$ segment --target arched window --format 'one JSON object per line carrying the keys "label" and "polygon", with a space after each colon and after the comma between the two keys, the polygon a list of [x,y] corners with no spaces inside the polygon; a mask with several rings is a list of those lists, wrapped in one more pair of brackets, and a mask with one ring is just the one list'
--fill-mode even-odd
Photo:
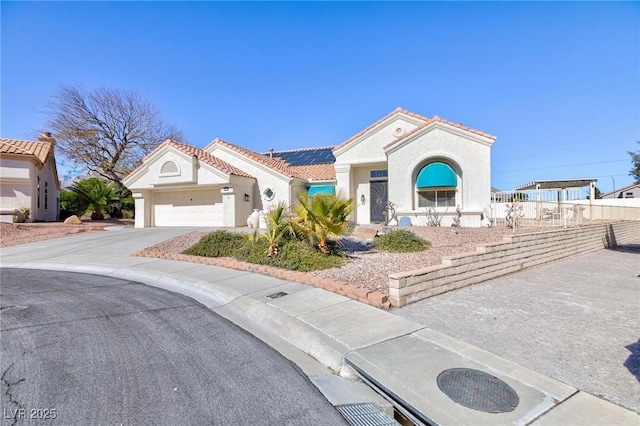
{"label": "arched window", "polygon": [[179,170],[178,166],[175,162],[171,161],[167,161],[161,166],[160,173],[162,175],[177,175],[179,174]]}
{"label": "arched window", "polygon": [[417,175],[416,183],[416,187],[418,195],[418,207],[454,207],[456,203],[457,176],[453,169],[447,164],[442,162],[432,162],[423,167]]}

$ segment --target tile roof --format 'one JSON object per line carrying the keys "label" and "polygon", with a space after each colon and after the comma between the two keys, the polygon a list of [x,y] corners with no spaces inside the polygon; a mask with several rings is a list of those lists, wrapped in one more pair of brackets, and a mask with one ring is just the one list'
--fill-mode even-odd
{"label": "tile roof", "polygon": [[375,127],[382,122],[392,116],[398,113],[402,113],[410,116],[428,122],[429,118],[409,111],[404,109],[400,107],[398,107],[391,112],[348,139],[335,147],[334,146],[334,151],[345,146],[351,142],[364,134],[368,131]]}
{"label": "tile roof", "polygon": [[336,178],[334,164],[332,163],[327,163],[323,164],[315,164],[295,166],[291,166],[298,176],[300,176],[304,179],[325,180],[335,180]]}
{"label": "tile roof", "polygon": [[42,164],[46,163],[48,157],[50,153],[53,153],[53,144],[49,142],[38,142],[4,138],[0,138],[0,154],[10,154],[21,155],[34,158]]}
{"label": "tile roof", "polygon": [[395,114],[400,113],[416,118],[423,121],[423,123],[411,131],[407,132],[404,136],[388,144],[384,147],[385,149],[393,145],[422,129],[433,122],[440,122],[473,133],[495,140],[496,137],[487,133],[474,129],[470,128],[459,123],[444,119],[438,116],[431,118],[409,111],[400,107],[398,107],[391,112],[348,139],[334,148],[334,151],[345,146],[378,125],[382,122]]}
{"label": "tile roof", "polygon": [[302,174],[303,170],[296,167],[292,166],[281,158],[274,157],[272,158],[267,154],[261,154],[256,152],[229,142],[217,138],[205,148],[208,149],[216,144],[222,146],[239,153],[246,157],[251,159],[280,173],[288,177],[293,177],[303,179],[307,179],[307,177]]}
{"label": "tile roof", "polygon": [[144,167],[145,161],[156,152],[165,146],[169,146],[191,156],[195,156],[201,162],[207,164],[224,173],[227,174],[252,178],[254,177],[238,168],[226,162],[215,157],[202,149],[170,140],[166,140],[145,157],[144,158],[139,166],[127,175],[123,180],[127,180]]}
{"label": "tile roof", "polygon": [[406,133],[405,135],[395,140],[388,144],[383,147],[385,150],[390,147],[396,144],[410,136],[418,132],[429,125],[435,122],[439,122],[476,134],[495,140],[497,137],[487,133],[474,129],[468,127],[463,125],[463,124],[444,119],[438,116],[433,116],[435,117],[429,119],[423,124]]}

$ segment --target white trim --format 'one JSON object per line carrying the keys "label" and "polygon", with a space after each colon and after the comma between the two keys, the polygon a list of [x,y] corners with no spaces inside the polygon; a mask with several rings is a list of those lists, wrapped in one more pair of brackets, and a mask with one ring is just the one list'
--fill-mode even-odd
{"label": "white trim", "polygon": [[405,138],[399,142],[385,149],[385,153],[388,155],[400,149],[420,137],[434,130],[438,129],[484,145],[490,147],[494,144],[494,140],[460,128],[444,123],[438,121],[434,121],[418,131]]}

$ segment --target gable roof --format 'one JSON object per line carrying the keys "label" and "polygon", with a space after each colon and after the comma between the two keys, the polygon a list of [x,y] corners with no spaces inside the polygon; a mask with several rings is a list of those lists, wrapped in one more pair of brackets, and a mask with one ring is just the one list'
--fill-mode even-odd
{"label": "gable roof", "polygon": [[367,132],[377,126],[381,123],[394,115],[401,113],[418,119],[424,121],[428,121],[429,118],[409,111],[404,109],[400,107],[397,107],[391,112],[365,128],[345,141],[338,145],[333,148],[334,151],[339,149],[347,145]]}
{"label": "gable roof", "polygon": [[226,141],[217,138],[204,148],[207,150],[217,145],[227,148],[240,154],[273,170],[287,177],[292,177],[302,179],[307,179],[307,176],[302,175],[302,169],[292,166],[281,158],[273,157],[273,158],[268,155],[262,154]]}
{"label": "gable roof", "polygon": [[178,150],[190,156],[195,156],[199,161],[208,165],[226,174],[252,178],[254,177],[238,168],[226,162],[215,157],[202,149],[185,144],[173,141],[168,139],[158,146],[150,153],[145,156],[140,165],[126,176],[123,180],[128,180],[145,166],[145,161],[161,149],[167,146]]}
{"label": "gable roof", "polygon": [[497,139],[497,137],[487,133],[469,127],[459,123],[444,119],[438,116],[434,116],[433,118],[427,118],[426,122],[411,130],[401,137],[391,142],[383,147],[386,150],[396,144],[402,141],[433,123],[438,122],[449,125],[456,128],[488,138],[493,140]]}
{"label": "gable roof", "polygon": [[35,159],[39,165],[44,165],[46,162],[49,155],[53,153],[54,147],[53,143],[38,141],[38,142],[14,139],[0,138],[0,154],[10,154],[24,156],[28,159]]}

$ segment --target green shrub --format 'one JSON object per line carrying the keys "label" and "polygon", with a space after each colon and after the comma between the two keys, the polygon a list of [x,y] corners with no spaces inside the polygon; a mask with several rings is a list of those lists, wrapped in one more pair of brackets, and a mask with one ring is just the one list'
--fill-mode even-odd
{"label": "green shrub", "polygon": [[342,256],[335,254],[325,254],[320,252],[310,245],[305,241],[290,240],[284,244],[280,253],[274,259],[274,265],[285,269],[305,272],[332,268],[341,266],[345,260]]}
{"label": "green shrub", "polygon": [[414,252],[423,251],[429,248],[431,244],[430,242],[422,238],[407,230],[395,230],[375,238],[371,245],[375,248],[382,250],[393,252]]}
{"label": "green shrub", "polygon": [[338,267],[344,263],[344,258],[334,249],[334,254],[328,255],[321,253],[306,242],[293,239],[283,240],[283,244],[276,255],[269,257],[270,243],[265,238],[249,239],[241,234],[224,231],[216,231],[205,236],[196,244],[182,253],[186,254],[207,257],[233,257],[241,261],[257,264],[268,265],[286,269],[306,272],[316,270]]}
{"label": "green shrub", "polygon": [[197,243],[183,252],[184,254],[208,257],[227,257],[234,256],[235,252],[241,247],[242,247],[245,240],[241,234],[227,231],[216,231],[206,235]]}

